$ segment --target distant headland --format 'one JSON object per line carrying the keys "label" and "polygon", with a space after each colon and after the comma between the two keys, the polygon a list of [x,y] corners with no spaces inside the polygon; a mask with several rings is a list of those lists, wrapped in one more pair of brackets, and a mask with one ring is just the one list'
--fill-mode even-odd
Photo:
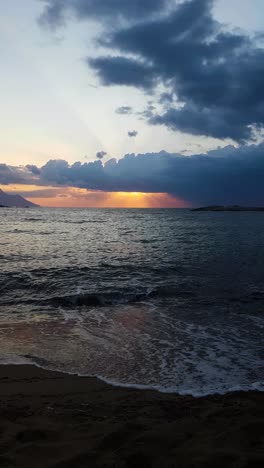
{"label": "distant headland", "polygon": [[38,207],[39,205],[33,203],[27,200],[21,196],[19,195],[10,195],[6,193],[0,189],[0,208],[8,208],[12,207],[23,208]]}
{"label": "distant headland", "polygon": [[248,207],[237,205],[228,206],[216,205],[211,205],[213,206],[209,206],[197,208],[192,209],[192,211],[204,211],[223,212],[227,212],[225,211],[232,212],[242,212],[246,211],[247,212],[251,211],[258,212],[264,212],[264,207]]}

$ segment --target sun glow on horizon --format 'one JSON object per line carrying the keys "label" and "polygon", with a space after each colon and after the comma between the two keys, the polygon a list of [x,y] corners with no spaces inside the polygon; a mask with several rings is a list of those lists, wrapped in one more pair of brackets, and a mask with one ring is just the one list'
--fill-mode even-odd
{"label": "sun glow on horizon", "polygon": [[19,194],[30,201],[43,207],[94,208],[170,208],[180,208],[189,207],[188,203],[169,194],[163,193],[126,192],[108,192],[89,190],[70,187],[45,187],[21,185],[0,186],[3,190],[11,194]]}

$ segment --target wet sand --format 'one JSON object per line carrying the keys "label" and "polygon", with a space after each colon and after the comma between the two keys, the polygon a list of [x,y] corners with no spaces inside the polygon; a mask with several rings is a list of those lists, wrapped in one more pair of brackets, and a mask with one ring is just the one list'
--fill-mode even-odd
{"label": "wet sand", "polygon": [[72,376],[42,370],[32,366],[0,366],[0,467],[50,467],[85,468],[90,467],[135,468],[140,467],[187,468],[228,468],[259,468],[264,466],[264,394],[256,392],[240,393],[200,398],[161,394],[156,392],[131,390],[111,387],[95,379]]}

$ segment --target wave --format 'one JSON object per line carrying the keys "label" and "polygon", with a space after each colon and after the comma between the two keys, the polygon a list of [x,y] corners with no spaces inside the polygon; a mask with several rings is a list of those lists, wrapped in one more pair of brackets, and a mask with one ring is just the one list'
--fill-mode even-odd
{"label": "wave", "polygon": [[73,224],[77,225],[88,224],[102,224],[107,223],[107,220],[86,220],[74,221],[70,221],[68,220],[63,222],[65,224]]}
{"label": "wave", "polygon": [[184,272],[184,268],[180,265],[169,264],[162,266],[154,266],[151,264],[145,263],[147,264],[140,264],[140,265],[128,263],[113,263],[103,262],[98,265],[98,268],[113,270],[120,270],[138,273],[145,272],[157,274],[175,274],[177,273],[182,275]]}
{"label": "wave", "polygon": [[36,222],[43,221],[43,219],[41,218],[25,218],[25,220],[23,221],[28,222]]}
{"label": "wave", "polygon": [[7,231],[6,232],[6,233],[11,234],[32,234],[32,231],[30,230],[14,229],[13,230]]}
{"label": "wave", "polygon": [[[72,275],[76,274],[76,276],[83,273],[90,272],[94,272],[97,276],[106,271],[104,270],[110,270],[133,273],[134,275],[142,273],[151,273],[159,275],[174,274],[185,275],[185,270],[180,263],[176,265],[170,263],[162,265],[157,265],[157,266],[147,263],[138,264],[118,262],[117,263],[104,261],[97,264],[85,265],[67,265],[58,267],[30,268],[28,270],[18,271],[1,270],[0,274],[6,275],[7,280],[9,276],[15,277],[21,277],[27,275],[34,277],[45,276],[43,277],[52,276],[58,278],[61,276]],[[25,255],[8,255],[8,260],[13,258],[17,261],[22,260],[27,256]],[[38,234],[44,235],[53,234],[53,231],[39,231]],[[5,258],[5,255],[0,254],[0,257]],[[30,259],[30,256],[26,257]]]}
{"label": "wave", "polygon": [[190,387],[190,384],[186,385],[172,386],[163,385],[162,382],[159,384],[144,384],[128,382],[122,382],[114,379],[110,379],[98,374],[81,373],[76,371],[70,371],[63,368],[58,364],[52,364],[45,359],[30,354],[22,355],[17,355],[13,354],[5,357],[0,358],[0,365],[20,365],[18,366],[30,365],[53,372],[58,372],[62,374],[67,375],[97,379],[112,387],[145,391],[154,391],[165,394],[177,394],[181,396],[191,396],[195,398],[199,398],[216,395],[223,395],[231,393],[250,392],[264,392],[264,382],[262,381],[250,383],[243,383],[232,386],[228,386],[224,387],[215,383],[215,385],[205,386],[203,390]]}
{"label": "wave", "polygon": [[31,236],[46,235],[50,235],[55,233],[55,231],[36,231],[32,232],[31,230],[13,229],[15,230],[7,231],[5,232],[8,234],[30,234]]}
{"label": "wave", "polygon": [[91,293],[80,293],[69,295],[53,297],[47,301],[53,303],[53,305],[65,307],[75,307],[92,306],[103,307],[141,302],[145,300],[150,297],[152,291],[148,291],[142,292],[130,291],[132,292],[127,292]]}
{"label": "wave", "polygon": [[[122,288],[104,291],[104,290],[87,291],[80,289],[71,294],[56,294],[56,283],[51,282],[51,284],[47,283],[45,287],[37,282],[32,282],[30,276],[16,277],[9,277],[8,283],[2,282],[0,274],[0,291],[8,293],[8,291],[12,293],[12,298],[8,295],[5,300],[2,296],[2,305],[11,305],[19,301],[20,304],[51,305],[54,307],[63,307],[67,308],[78,307],[103,307],[137,303],[159,299],[174,298],[191,298],[196,296],[195,292],[180,286],[155,286],[143,287],[137,286],[133,288]],[[15,300],[13,294],[15,289],[18,293]],[[27,292],[21,296],[22,290]]]}
{"label": "wave", "polygon": [[180,298],[180,299],[196,297],[196,293],[193,291],[185,289],[181,287],[157,287],[146,287],[139,288],[139,287],[128,289],[122,288],[122,290],[98,291],[89,292],[85,291],[77,291],[76,293],[64,295],[57,295],[44,299],[35,301],[34,299],[29,299],[26,303],[32,303],[37,302],[38,304],[43,303],[49,304],[55,307],[63,307],[67,308],[78,307],[107,307],[112,306],[125,305],[150,301],[153,299]]}
{"label": "wave", "polygon": [[122,236],[126,236],[130,234],[133,234],[135,232],[132,230],[127,230],[124,232],[122,232],[122,229],[120,234],[121,238]]}
{"label": "wave", "polygon": [[[67,266],[59,268],[41,268],[26,270],[18,272],[1,270],[0,275],[1,304],[9,305],[18,304],[46,305],[55,307],[60,306],[68,308],[79,307],[97,307],[112,306],[147,301],[180,301],[187,302],[192,305],[197,304],[207,306],[220,304],[224,306],[230,305],[234,307],[235,312],[248,313],[246,309],[247,304],[254,304],[255,309],[260,309],[264,301],[264,288],[250,287],[240,292],[229,289],[224,291],[205,286],[196,278],[189,277],[181,266],[168,263],[167,265],[155,266],[147,264],[140,265],[128,263],[105,263],[88,266]],[[30,257],[22,256],[0,255],[3,265],[23,260],[28,262]],[[259,310],[254,310],[255,314]]]}
{"label": "wave", "polygon": [[99,375],[79,375],[85,377],[97,378],[107,384],[119,388],[123,388],[146,391],[156,391],[160,393],[169,394],[177,394],[181,396],[190,396],[198,398],[214,395],[224,395],[229,393],[240,392],[248,392],[253,391],[264,392],[264,382],[255,382],[251,384],[244,384],[238,385],[234,387],[228,387],[225,389],[217,387],[217,385],[213,388],[205,388],[204,391],[197,391],[188,387],[184,388],[179,387],[175,386],[168,387],[161,385],[149,385],[130,383],[123,383],[110,379],[105,378]]}
{"label": "wave", "polygon": [[55,231],[41,231],[37,232],[34,234],[39,235],[46,236],[51,235],[55,233]]}
{"label": "wave", "polygon": [[161,241],[158,239],[142,239],[140,240],[141,239],[133,241],[136,243],[145,244],[151,244],[156,243]]}
{"label": "wave", "polygon": [[[3,255],[1,253],[0,258],[6,262],[19,262],[17,261],[27,262],[31,260],[32,260],[32,256],[25,254],[24,255],[18,254],[20,255],[15,254],[11,254]],[[1,273],[2,275],[2,272]]]}

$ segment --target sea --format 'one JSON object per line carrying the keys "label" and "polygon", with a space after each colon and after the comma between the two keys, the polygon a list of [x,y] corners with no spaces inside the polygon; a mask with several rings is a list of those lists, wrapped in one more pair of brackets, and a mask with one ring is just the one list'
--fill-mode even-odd
{"label": "sea", "polygon": [[186,209],[2,209],[0,211],[0,364],[34,364],[41,367],[78,375],[95,376],[114,385],[147,389],[197,396],[240,390],[264,390],[263,346],[264,276],[264,214],[260,212],[196,212]]}

